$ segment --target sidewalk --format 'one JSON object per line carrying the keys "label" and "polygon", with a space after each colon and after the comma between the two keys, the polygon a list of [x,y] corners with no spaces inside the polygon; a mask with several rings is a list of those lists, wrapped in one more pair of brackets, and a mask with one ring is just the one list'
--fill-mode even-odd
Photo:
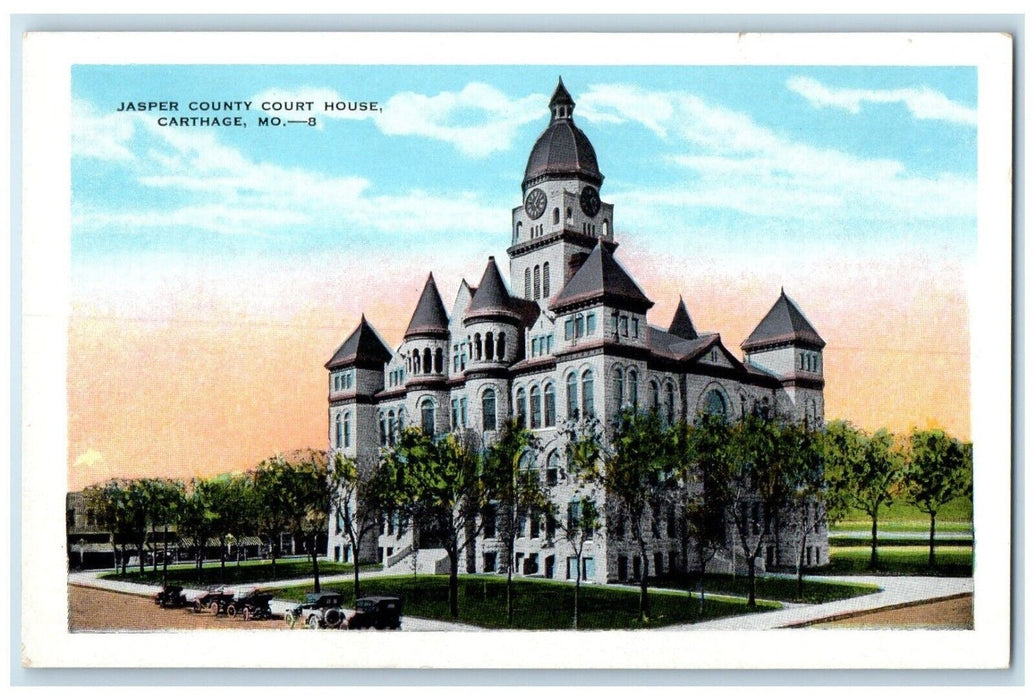
{"label": "sidewalk", "polygon": [[[744,615],[691,624],[668,626],[661,629],[668,631],[691,630],[761,630],[783,628],[826,619],[835,616],[878,609],[973,592],[973,578],[892,576],[827,576],[823,577],[805,577],[817,580],[874,584],[883,590],[877,593],[816,605],[784,603],[782,609],[769,612]],[[68,583],[142,596],[151,596],[159,590],[158,586],[116,581],[98,578],[106,571],[71,572],[68,576]],[[405,617],[404,630],[478,631],[478,627],[442,621]],[[310,584],[312,577],[241,585],[236,588],[269,588]],[[321,583],[328,584],[352,583],[353,573],[321,577]],[[281,615],[296,604],[286,601],[274,600],[270,603],[274,614]],[[375,578],[385,576],[383,571],[362,571],[360,578]],[[203,591],[199,589],[185,589],[188,599]]]}

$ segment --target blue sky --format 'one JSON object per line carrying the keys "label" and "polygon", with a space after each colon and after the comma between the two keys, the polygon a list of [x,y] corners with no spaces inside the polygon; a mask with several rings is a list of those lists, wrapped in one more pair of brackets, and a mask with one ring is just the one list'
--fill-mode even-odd
{"label": "blue sky", "polygon": [[[873,255],[884,249],[919,249],[960,261],[973,253],[976,237],[976,69],[933,67],[267,66],[75,66],[73,76],[73,266],[98,272],[109,262],[160,255],[182,258],[301,256],[376,248],[428,253],[448,243],[476,263],[487,254],[500,255],[508,242],[509,210],[521,202],[520,182],[529,148],[548,121],[546,103],[560,73],[577,103],[575,119],[595,144],[605,180],[601,197],[616,204],[616,233],[627,240],[665,246],[681,256],[775,255],[802,248]],[[157,127],[152,114],[115,113],[122,101],[178,100],[184,117],[188,100],[253,100],[247,128]],[[258,102],[265,97],[314,100],[319,127],[257,128]],[[379,101],[384,110],[371,118],[333,118],[318,107],[325,98]]]}

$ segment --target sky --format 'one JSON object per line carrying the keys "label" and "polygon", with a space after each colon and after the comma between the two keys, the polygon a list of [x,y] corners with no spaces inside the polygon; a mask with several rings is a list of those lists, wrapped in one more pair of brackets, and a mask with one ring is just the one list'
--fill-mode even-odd
{"label": "sky", "polygon": [[[560,74],[576,102],[574,118],[593,143],[604,178],[600,198],[613,204],[617,256],[655,303],[648,320],[666,328],[681,294],[698,329],[718,332],[733,354],[785,288],[825,340],[826,418],[845,419],[869,430],[937,426],[965,439],[970,435],[968,274],[973,270],[977,241],[977,73],[970,67],[376,66],[74,66],[72,69],[72,300],[69,330],[69,486],[72,490],[114,476],[200,476],[248,469],[274,453],[326,445],[326,362],[364,313],[391,345],[399,343],[429,270],[433,271],[448,309],[463,278],[475,284],[489,255],[506,261],[511,209],[521,204],[520,184],[529,151],[550,117],[546,106]],[[161,126],[167,117],[240,117],[244,126]],[[119,110],[126,103],[176,101],[179,110]],[[377,103],[376,111],[324,110],[324,102]],[[262,110],[266,102],[313,103],[312,110]],[[220,110],[190,111],[190,102],[239,103]],[[260,116],[306,122],[261,127]]]}

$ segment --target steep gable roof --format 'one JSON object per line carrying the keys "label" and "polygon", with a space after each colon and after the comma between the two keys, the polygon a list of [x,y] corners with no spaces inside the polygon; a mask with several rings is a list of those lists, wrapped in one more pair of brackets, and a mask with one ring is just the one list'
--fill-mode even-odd
{"label": "steep gable roof", "polygon": [[679,303],[667,332],[671,334],[687,340],[691,340],[697,338],[698,334],[687,311],[683,298],[680,296]]}
{"label": "steep gable roof", "polygon": [[630,275],[604,246],[598,243],[589,256],[550,304],[551,310],[559,310],[565,307],[587,301],[601,299],[610,305],[642,311],[649,309],[654,304],[643,292]]}
{"label": "steep gable roof", "polygon": [[412,336],[429,334],[434,335],[448,334],[448,328],[449,320],[432,274],[429,273],[426,283],[403,338],[408,338]]}
{"label": "steep gable roof", "polygon": [[773,306],[746,340],[740,345],[745,352],[772,346],[790,344],[800,344],[816,348],[825,347],[825,342],[806,318],[796,303],[791,300],[781,287],[781,294]]}
{"label": "steep gable roof", "polygon": [[379,368],[391,359],[391,351],[374,328],[369,323],[363,315],[359,324],[337,350],[329,361],[325,365],[325,369],[332,370],[348,366],[355,366]]}

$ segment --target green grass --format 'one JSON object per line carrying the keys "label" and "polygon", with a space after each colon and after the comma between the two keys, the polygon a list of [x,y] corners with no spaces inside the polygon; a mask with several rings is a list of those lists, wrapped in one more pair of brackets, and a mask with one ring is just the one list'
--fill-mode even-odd
{"label": "green grass", "polygon": [[[907,532],[925,536],[929,534],[929,521],[923,520],[886,520],[882,518],[878,522],[878,537],[882,533],[898,533]],[[970,535],[973,530],[973,524],[969,521],[946,521],[936,520],[936,534],[951,534]],[[870,533],[871,523],[868,519],[864,520],[851,519],[838,522],[830,527],[830,534],[837,534],[843,532],[863,532]]]}
{"label": "green grass", "polygon": [[[492,629],[562,630],[571,628],[575,589],[573,584],[540,580],[519,579],[514,581],[514,624],[508,626],[506,619],[506,583],[504,578],[490,576],[461,576],[459,583],[459,622]],[[645,629],[750,613],[745,600],[726,598],[711,598],[706,600],[703,614],[699,614],[698,599],[689,599],[686,593],[650,591],[652,619],[646,623],[639,622],[638,591],[623,587],[582,585],[580,599],[580,629]],[[447,576],[401,576],[360,580],[363,595],[385,594],[398,595],[403,599],[403,615],[449,621]],[[278,598],[302,600],[310,587],[302,586],[272,590]],[[353,605],[352,587],[336,585],[329,588],[343,592],[347,606]],[[760,601],[754,612],[779,609],[778,603]]]}
{"label": "green grass", "polygon": [[[289,560],[278,560],[275,573],[269,560],[241,562],[240,566],[233,562],[228,562],[223,572],[218,562],[206,563],[203,569],[199,571],[191,564],[169,566],[168,572],[168,583],[189,586],[203,586],[217,584],[230,585],[312,577],[312,565],[309,559],[293,559]],[[162,583],[163,577],[162,568],[160,564],[156,572],[149,565],[142,575],[139,570],[127,569],[126,576],[110,572],[102,578],[157,585]],[[346,564],[321,561],[319,567],[321,577],[326,576],[353,573],[353,565]],[[361,570],[369,568],[380,569],[378,564],[362,566]]]}
{"label": "green grass", "polygon": [[831,564],[821,571],[827,574],[857,574],[967,576],[972,576],[973,547],[967,546],[935,546],[936,566],[934,572],[928,568],[928,548],[924,546],[887,545],[878,547],[878,567],[876,571],[869,570],[870,547],[866,546],[830,547]]}
{"label": "green grass", "polygon": [[[929,515],[899,498],[889,507],[881,507],[878,513],[878,529],[892,530],[897,524],[908,524],[906,529],[926,531],[929,527]],[[973,506],[971,498],[958,498],[944,505],[939,511],[936,520],[936,530],[941,532],[943,527],[962,526],[969,528],[973,518]],[[870,517],[862,511],[852,509],[836,527],[844,529],[870,529]],[[846,528],[846,523],[852,523],[854,527]]]}
{"label": "green grass", "polygon": [[[889,546],[928,546],[929,540],[927,536],[893,537],[882,537],[878,533],[878,547]],[[835,547],[870,546],[870,537],[846,536],[840,536],[832,534],[828,538],[828,546]],[[936,537],[936,549],[945,546],[972,546],[973,540],[969,535],[958,537]]]}
{"label": "green grass", "polygon": [[[856,584],[836,582],[804,580],[802,595],[798,596],[797,581],[791,578],[758,576],[756,580],[756,597],[776,601],[817,604],[879,592],[879,587],[869,584]],[[734,576],[727,574],[707,574],[705,578],[705,592],[726,594],[741,597],[747,597],[749,593],[749,580],[745,574]],[[670,586],[682,588],[686,585],[673,580]],[[696,589],[697,582],[694,576],[692,584]]]}

